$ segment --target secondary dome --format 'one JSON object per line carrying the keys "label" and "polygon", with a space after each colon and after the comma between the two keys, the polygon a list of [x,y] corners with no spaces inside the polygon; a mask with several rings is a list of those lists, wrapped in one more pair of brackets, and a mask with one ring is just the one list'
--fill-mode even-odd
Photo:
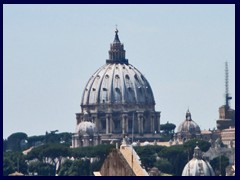
{"label": "secondary dome", "polygon": [[150,84],[140,71],[132,65],[129,64],[127,59],[125,59],[125,52],[124,47],[121,43],[118,36],[118,31],[116,30],[115,38],[113,42],[110,47],[109,54],[109,58],[106,62],[106,64],[99,68],[91,77],[86,85],[83,93],[82,100],[81,104],[83,108],[90,105],[111,104],[111,105],[118,104],[134,104],[155,105],[153,93]]}
{"label": "secondary dome", "polygon": [[199,147],[197,145],[194,150],[194,154],[193,157],[185,166],[182,173],[182,176],[215,176],[215,174],[211,166],[208,161],[203,160],[202,157],[202,153]]}
{"label": "secondary dome", "polygon": [[187,109],[186,118],[178,127],[176,134],[174,136],[175,141],[178,142],[184,142],[191,139],[196,138],[200,138],[201,136],[201,132],[200,128],[197,123],[193,121],[191,117],[191,113]]}
{"label": "secondary dome", "polygon": [[79,123],[76,129],[76,133],[83,135],[94,135],[94,134],[96,131],[96,127],[94,123],[86,121],[82,121],[84,122]]}
{"label": "secondary dome", "polygon": [[200,134],[201,132],[200,128],[197,123],[193,121],[191,117],[191,112],[190,114],[189,109],[186,114],[186,119],[180,124],[178,128],[177,133],[189,133],[193,135],[196,134]]}

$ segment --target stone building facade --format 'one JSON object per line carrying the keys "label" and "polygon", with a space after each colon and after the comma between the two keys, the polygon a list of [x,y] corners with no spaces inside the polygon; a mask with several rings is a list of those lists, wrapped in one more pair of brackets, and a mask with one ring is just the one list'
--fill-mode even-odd
{"label": "stone building facade", "polygon": [[235,110],[230,108],[230,106],[224,105],[219,108],[219,119],[216,121],[217,125],[217,129],[221,130],[226,129],[228,129],[230,127],[235,127]]}
{"label": "stone building facade", "polygon": [[96,176],[149,176],[149,175],[142,165],[139,157],[133,147],[127,141],[124,137],[121,145],[120,148],[116,147],[116,149],[113,149],[104,161],[99,172],[94,172],[95,177]]}
{"label": "stone building facade", "polygon": [[221,131],[221,139],[223,143],[224,144],[229,148],[235,148],[235,127],[231,128],[233,127],[229,127],[228,129],[225,129]]}
{"label": "stone building facade", "polygon": [[135,175],[131,167],[126,161],[122,155],[119,151],[120,150],[114,149],[108,156],[105,160],[99,172],[94,172],[95,176],[135,176]]}

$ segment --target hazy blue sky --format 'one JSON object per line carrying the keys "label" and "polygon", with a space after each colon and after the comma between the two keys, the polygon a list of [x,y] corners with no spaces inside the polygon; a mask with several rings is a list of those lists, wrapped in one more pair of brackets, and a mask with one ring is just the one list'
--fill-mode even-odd
{"label": "hazy blue sky", "polygon": [[80,112],[80,104],[83,90],[88,80],[97,69],[104,64],[108,56],[108,51],[114,38],[115,23],[118,25],[120,41],[124,43],[127,57],[130,63],[140,70],[145,76],[151,85],[156,103],[156,110],[161,112],[161,123],[171,122],[177,125],[185,119],[185,114],[189,106],[193,120],[200,125],[201,130],[216,127],[216,119],[218,119],[218,108],[224,104],[224,62],[229,61],[229,90],[232,96],[231,107],[235,109],[235,5],[229,5],[86,5],[8,5],[3,5],[3,118],[3,137],[7,138],[12,132],[25,132],[29,135],[41,135],[48,131],[57,129],[61,132],[74,132],[76,123],[75,114]]}

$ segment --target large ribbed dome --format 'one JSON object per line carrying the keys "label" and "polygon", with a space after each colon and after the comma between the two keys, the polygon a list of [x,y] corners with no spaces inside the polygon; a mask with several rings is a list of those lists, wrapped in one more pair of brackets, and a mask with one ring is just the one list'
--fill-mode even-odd
{"label": "large ribbed dome", "polygon": [[[155,110],[155,103],[153,93],[149,83],[144,76],[139,70],[129,63],[128,59],[125,58],[125,53],[124,46],[120,41],[118,34],[118,30],[116,29],[113,43],[110,44],[109,57],[104,65],[97,70],[90,78],[87,83],[83,92],[81,103],[81,112],[76,114],[77,125],[76,132],[73,137],[73,147],[79,147],[84,146],[85,140],[81,139],[94,132],[101,137],[101,142],[107,143],[117,140],[119,140],[129,134],[134,133],[135,140],[141,139],[141,141],[152,139],[159,139],[158,133],[160,132],[160,112]],[[95,145],[100,142],[97,138]]]}
{"label": "large ribbed dome", "polygon": [[84,90],[81,103],[82,107],[92,105],[96,105],[105,104],[103,105],[112,104],[110,105],[119,104],[129,104],[127,105],[135,104],[142,105],[140,104],[149,105],[155,105],[153,93],[149,83],[139,70],[133,66],[129,64],[127,59],[125,59],[125,52],[124,47],[121,43],[118,36],[118,30],[116,30],[115,38],[113,42],[110,47],[109,54],[109,58],[104,65],[95,72],[89,80]]}
{"label": "large ribbed dome", "polygon": [[115,64],[106,64],[99,69],[95,72],[88,82],[85,88],[82,99],[82,105],[86,105],[106,103],[116,103],[129,104],[127,103],[134,104],[149,104],[154,105],[154,99],[152,91],[150,85],[146,79],[136,68],[129,64],[113,63]]}

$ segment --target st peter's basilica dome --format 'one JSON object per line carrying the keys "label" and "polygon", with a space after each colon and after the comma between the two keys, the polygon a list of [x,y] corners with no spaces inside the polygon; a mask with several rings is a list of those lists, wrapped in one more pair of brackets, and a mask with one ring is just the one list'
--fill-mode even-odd
{"label": "st peter's basilica dome", "polygon": [[[129,63],[128,59],[125,58],[125,54],[124,45],[120,42],[117,29],[116,29],[113,43],[110,44],[109,57],[104,65],[101,67],[91,76],[86,85],[83,92],[81,104],[81,112],[76,114],[77,128],[81,129],[79,125],[84,122],[91,123],[95,125],[96,130],[102,138],[102,142],[106,141],[110,142],[113,140],[120,140],[123,136],[134,133],[135,138],[143,140],[154,138],[155,139],[159,138],[158,134],[160,130],[160,112],[155,111],[155,102],[153,93],[150,84],[142,73],[135,67]],[[73,137],[73,147],[81,146],[81,131],[77,130]]]}

